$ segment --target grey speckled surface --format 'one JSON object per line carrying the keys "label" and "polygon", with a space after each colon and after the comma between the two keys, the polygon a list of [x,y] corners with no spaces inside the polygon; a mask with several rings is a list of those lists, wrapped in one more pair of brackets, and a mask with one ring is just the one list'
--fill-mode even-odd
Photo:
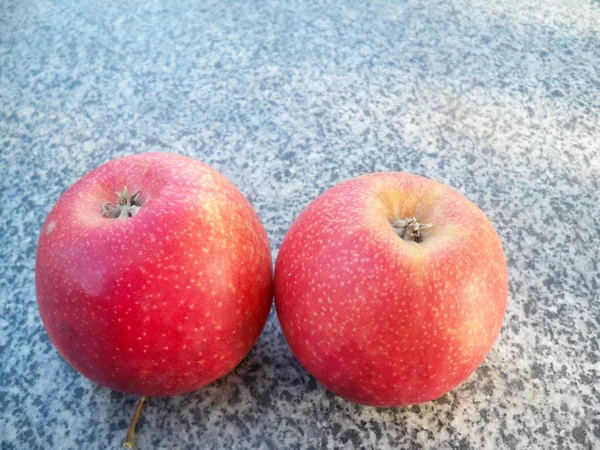
{"label": "grey speckled surface", "polygon": [[33,270],[37,235],[43,219],[62,191],[91,168],[115,156],[150,150],[177,152],[195,156],[221,171],[249,197],[267,228],[275,255],[290,222],[319,192],[348,177],[379,170],[404,170],[428,176],[458,188],[488,213],[503,239],[510,269],[510,298],[502,335],[482,367],[459,388],[435,402],[416,407],[380,410],[351,404],[329,394],[302,369],[289,352],[273,315],[256,347],[233,373],[202,391],[182,397],[152,400],[141,422],[138,437],[139,448],[226,448],[581,449],[600,449],[600,332],[599,265],[600,205],[598,200],[600,164],[600,3],[596,0],[556,0],[262,1],[97,1],[4,0],[0,5],[0,166],[1,176],[0,297],[0,437],[2,448],[117,449],[136,399],[98,387],[74,372],[56,353],[43,330],[36,308]]}

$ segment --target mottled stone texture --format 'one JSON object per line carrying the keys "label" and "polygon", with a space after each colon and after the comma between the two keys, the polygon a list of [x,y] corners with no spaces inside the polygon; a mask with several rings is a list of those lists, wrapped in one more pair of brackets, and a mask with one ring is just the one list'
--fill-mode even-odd
{"label": "mottled stone texture", "polygon": [[376,409],[350,404],[325,391],[291,356],[273,314],[257,346],[233,373],[202,391],[182,397],[151,400],[139,426],[139,448],[321,449],[386,448],[423,449],[591,449],[600,447],[600,309],[599,288],[600,60],[600,3],[596,0],[455,0],[141,1],[5,0],[0,3],[0,440],[2,449],[102,449],[118,447],[136,399],[98,387],[77,374],[56,354],[43,329],[36,308],[33,271],[37,236],[43,220],[60,193],[89,169],[116,156],[151,150],[194,155],[223,173],[247,195],[266,226],[275,256],[288,225],[309,201],[336,182],[365,172],[403,169],[448,183],[468,196],[490,216],[503,240],[510,270],[509,304],[501,336],[485,363],[458,389],[431,404],[397,409]]}

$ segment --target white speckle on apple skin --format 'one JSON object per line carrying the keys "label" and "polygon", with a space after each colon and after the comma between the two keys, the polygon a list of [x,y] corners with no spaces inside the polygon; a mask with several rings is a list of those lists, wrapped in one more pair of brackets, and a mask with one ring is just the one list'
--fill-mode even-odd
{"label": "white speckle on apple skin", "polygon": [[56,227],[56,221],[52,220],[47,225],[45,229],[46,234],[50,234]]}

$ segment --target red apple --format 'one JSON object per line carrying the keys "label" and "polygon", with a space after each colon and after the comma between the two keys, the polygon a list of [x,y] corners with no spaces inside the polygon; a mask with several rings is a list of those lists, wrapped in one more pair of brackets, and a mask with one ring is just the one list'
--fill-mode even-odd
{"label": "red apple", "polygon": [[207,165],[185,156],[147,153],[113,160],[88,173],[61,196],[43,225],[36,257],[36,288],[40,314],[51,341],[70,364],[89,379],[115,390],[145,396],[171,396],[199,389],[231,371],[251,349],[266,322],[272,299],[272,276],[270,251],[266,233],[253,208],[232,183]]}
{"label": "red apple", "polygon": [[303,211],[289,230],[280,249],[275,271],[275,299],[278,316],[286,339],[293,353],[312,375],[337,395],[359,403],[376,406],[396,406],[426,402],[443,395],[467,378],[479,365],[490,350],[500,331],[507,299],[507,269],[500,239],[493,226],[481,210],[461,194],[446,186],[422,177],[403,173],[377,173],[356,178],[337,185],[319,197]]}

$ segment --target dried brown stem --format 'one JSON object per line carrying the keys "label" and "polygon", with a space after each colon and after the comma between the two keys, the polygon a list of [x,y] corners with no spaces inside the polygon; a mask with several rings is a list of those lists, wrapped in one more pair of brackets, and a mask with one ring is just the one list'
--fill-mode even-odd
{"label": "dried brown stem", "polygon": [[135,432],[136,425],[140,417],[144,404],[148,397],[142,396],[139,400],[137,404],[133,415],[128,428],[126,436],[122,444],[123,447],[129,449],[133,448],[134,444]]}

